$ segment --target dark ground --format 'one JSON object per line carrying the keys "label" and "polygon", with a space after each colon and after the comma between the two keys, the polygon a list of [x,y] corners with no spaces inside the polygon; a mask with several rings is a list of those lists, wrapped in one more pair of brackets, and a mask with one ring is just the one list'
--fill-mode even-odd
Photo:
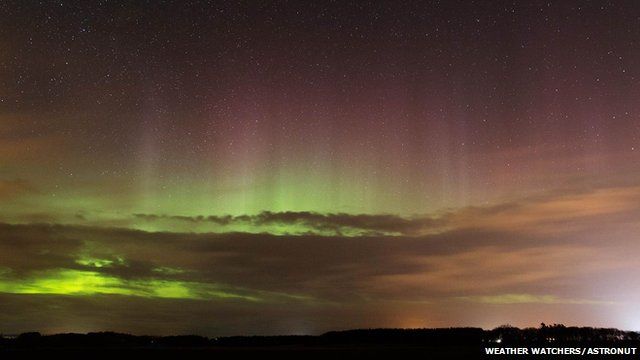
{"label": "dark ground", "polygon": [[[567,327],[561,325],[545,326],[538,328],[521,329],[505,326],[491,330],[474,328],[424,329],[374,329],[331,332],[318,336],[266,336],[209,338],[198,336],[170,336],[166,337],[138,336],[107,332],[99,333],[43,335],[36,333],[28,333],[15,337],[0,337],[0,359],[53,357],[65,359],[116,359],[121,357],[132,358],[212,359],[221,358],[254,358],[265,357],[272,358],[323,359],[340,357],[361,358],[469,359],[478,358],[548,358],[551,356],[533,356],[484,355],[484,347],[640,347],[639,333],[610,329]],[[565,358],[603,358],[603,356],[561,356]],[[640,355],[620,355],[618,358],[632,358]]]}

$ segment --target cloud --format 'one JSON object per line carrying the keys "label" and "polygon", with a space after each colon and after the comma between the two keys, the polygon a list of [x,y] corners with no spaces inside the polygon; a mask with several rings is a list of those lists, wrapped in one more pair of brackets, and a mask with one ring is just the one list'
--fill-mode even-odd
{"label": "cloud", "polygon": [[[276,293],[329,302],[351,302],[369,299],[421,301],[454,296],[469,296],[500,292],[547,291],[551,288],[558,292],[585,290],[580,280],[604,271],[624,272],[637,266],[638,262],[628,254],[638,246],[613,247],[610,243],[605,247],[583,242],[581,238],[557,238],[497,231],[461,230],[421,236],[366,236],[352,237],[338,236],[250,234],[245,233],[207,234],[155,232],[75,226],[47,225],[5,225],[0,225],[0,254],[8,260],[2,264],[11,271],[5,274],[5,282],[13,284],[17,281],[34,282],[39,278],[50,279],[58,271],[69,270],[81,275],[91,272],[105,279],[116,279],[118,284],[109,286],[128,289],[130,284],[147,284],[158,281],[186,284],[195,288],[207,285],[222,286],[230,292],[263,293]],[[570,279],[577,281],[572,287],[565,284]]]}
{"label": "cloud", "polygon": [[275,212],[265,211],[255,215],[189,216],[142,214],[134,214],[134,218],[150,222],[172,221],[171,220],[196,224],[208,223],[223,226],[242,226],[268,230],[269,227],[280,226],[285,227],[279,232],[300,233],[309,232],[336,235],[414,235],[422,233],[427,228],[439,225],[440,220],[433,218],[422,218],[416,219],[386,214],[378,215],[334,213],[325,214],[314,212]]}
{"label": "cloud", "polygon": [[505,231],[554,234],[579,230],[597,223],[616,221],[626,221],[640,215],[640,187],[630,186],[565,191],[561,193],[551,193],[482,207],[474,206],[442,211],[429,215],[413,216],[331,213],[325,214],[313,212],[262,212],[254,215],[188,216],[158,214],[134,214],[131,227],[148,230],[151,223],[156,231],[169,231],[188,223],[187,231],[204,232],[218,232],[233,231],[259,233],[264,232],[276,234],[313,234],[331,236],[420,236],[469,229],[477,231]]}
{"label": "cloud", "polygon": [[[630,309],[623,304],[636,298],[633,282],[640,275],[639,244],[634,241],[638,230],[637,187],[597,189],[569,194],[553,194],[482,208],[468,208],[443,213],[433,218],[305,213],[263,213],[255,215],[174,219],[182,223],[215,222],[222,224],[303,224],[307,231],[296,234],[253,233],[247,232],[209,233],[158,231],[66,224],[0,224],[0,298],[18,311],[4,316],[4,324],[33,323],[32,313],[16,299],[32,299],[35,307],[59,306],[75,324],[52,318],[53,323],[76,331],[97,318],[78,309],[93,309],[98,313],[114,312],[121,326],[132,326],[141,331],[147,327],[133,325],[126,318],[126,300],[180,314],[185,318],[172,318],[166,328],[205,329],[207,334],[219,333],[215,325],[205,326],[199,318],[212,316],[232,329],[242,327],[272,332],[294,323],[307,330],[339,328],[340,320],[332,324],[322,316],[353,320],[350,326],[450,325],[463,318],[465,325],[497,325],[505,320],[488,308],[509,305],[517,318],[535,324],[543,320],[530,311],[535,305],[560,320],[575,306],[610,309],[586,317]],[[143,312],[154,319],[167,315],[146,308]],[[341,230],[346,227],[363,230],[356,237]],[[143,221],[165,221],[169,216],[144,217]],[[629,291],[611,290],[612,283]],[[186,319],[195,319],[198,324],[187,325]],[[232,313],[244,320],[233,320]],[[99,320],[106,327],[114,324]],[[340,229],[325,232],[319,229]],[[67,303],[79,304],[76,309]]]}
{"label": "cloud", "polygon": [[448,213],[448,223],[450,227],[467,228],[495,229],[555,234],[576,230],[576,226],[582,229],[597,224],[608,224],[615,221],[626,221],[631,218],[637,218],[640,213],[640,187],[635,186],[627,187],[609,187],[578,191],[567,191],[563,193],[553,193],[488,207],[471,207]]}
{"label": "cloud", "polygon": [[528,294],[504,294],[494,295],[476,296],[458,297],[459,300],[499,305],[508,304],[530,304],[534,303],[543,304],[569,304],[580,305],[584,304],[599,305],[612,305],[612,302],[601,301],[597,301],[586,299],[580,299],[562,298],[552,295],[540,295]]}

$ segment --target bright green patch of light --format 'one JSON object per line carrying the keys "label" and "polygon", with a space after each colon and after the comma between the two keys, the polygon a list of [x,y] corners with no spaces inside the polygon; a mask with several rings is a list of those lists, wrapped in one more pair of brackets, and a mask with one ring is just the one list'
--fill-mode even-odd
{"label": "bright green patch of light", "polygon": [[201,298],[194,293],[192,288],[187,284],[179,282],[173,281],[158,280],[154,280],[146,284],[142,284],[144,288],[148,285],[153,292],[153,296],[164,298]]}
{"label": "bright green patch of light", "polygon": [[231,298],[253,301],[261,301],[261,297],[239,293],[232,292],[213,284],[171,280],[147,279],[127,280],[93,271],[86,271],[66,269],[61,269],[42,272],[31,277],[23,279],[0,278],[0,292],[18,294],[45,294],[74,295],[113,294],[154,298],[198,299]]}
{"label": "bright green patch of light", "polygon": [[76,263],[84,266],[97,268],[108,267],[112,265],[114,260],[104,259],[86,258],[76,259]]}
{"label": "bright green patch of light", "polygon": [[99,258],[91,256],[82,256],[74,261],[78,264],[88,267],[98,268],[111,267],[115,265],[125,265],[126,263],[124,258],[118,256],[111,258]]}
{"label": "bright green patch of light", "polygon": [[122,281],[117,278],[110,276],[106,276],[94,271],[62,270],[56,271],[49,271],[34,277],[26,279],[14,280],[3,279],[0,283],[0,292],[22,294],[51,294],[74,295],[88,295],[98,293],[111,294],[134,295],[132,290],[122,286]]}

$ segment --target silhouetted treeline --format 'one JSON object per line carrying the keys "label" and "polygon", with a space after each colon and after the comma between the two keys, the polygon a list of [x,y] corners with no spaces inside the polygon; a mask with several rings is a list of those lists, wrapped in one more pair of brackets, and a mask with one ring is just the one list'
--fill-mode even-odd
{"label": "silhouetted treeline", "polygon": [[475,328],[403,329],[366,329],[330,332],[317,336],[241,336],[210,338],[195,335],[183,336],[139,336],[110,332],[102,332],[83,334],[68,334],[42,335],[36,332],[24,333],[16,337],[0,336],[0,348],[10,349],[57,348],[196,348],[229,347],[294,347],[361,346],[423,346],[438,347],[461,346],[504,346],[530,344],[559,344],[578,343],[585,344],[640,343],[640,336],[637,332],[623,331],[615,329],[584,327],[568,327],[556,324],[549,326],[543,324],[538,328],[529,328],[521,329],[506,325],[490,330]]}
{"label": "silhouetted treeline", "polygon": [[522,344],[559,343],[563,344],[568,343],[589,343],[594,344],[603,343],[640,342],[639,332],[625,331],[613,328],[570,327],[560,324],[547,325],[543,323],[539,328],[529,328],[521,329],[507,325],[504,325],[489,331],[485,331],[485,339],[490,342],[510,344]]}

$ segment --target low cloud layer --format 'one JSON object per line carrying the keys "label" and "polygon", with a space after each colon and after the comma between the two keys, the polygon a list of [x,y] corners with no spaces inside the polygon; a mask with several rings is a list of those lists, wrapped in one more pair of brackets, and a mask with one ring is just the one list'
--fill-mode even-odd
{"label": "low cloud layer", "polygon": [[588,225],[590,219],[597,221],[633,221],[640,213],[637,205],[640,201],[640,187],[612,187],[568,192],[561,194],[549,194],[483,207],[470,207],[442,212],[427,216],[370,215],[364,214],[357,215],[341,213],[333,214],[324,214],[313,212],[262,212],[256,215],[222,216],[188,216],[157,214],[134,214],[132,226],[144,227],[150,224],[154,225],[159,229],[169,229],[181,223],[190,225],[191,231],[220,231],[229,230],[255,232],[270,232],[280,234],[310,234],[344,236],[377,236],[384,235],[417,236],[440,233],[462,229],[476,229],[506,231],[546,232],[551,234],[574,230],[573,227]]}
{"label": "low cloud layer", "polygon": [[[487,317],[493,307],[509,307],[526,326],[541,320],[556,322],[577,309],[584,309],[583,319],[597,320],[628,310],[629,302],[636,298],[639,262],[635,255],[640,247],[634,240],[638,230],[639,188],[608,188],[566,195],[552,195],[485,208],[468,208],[431,218],[413,219],[391,216],[363,216],[305,213],[263,213],[253,216],[205,217],[198,218],[170,217],[181,222],[213,222],[223,225],[241,222],[254,224],[303,224],[311,230],[304,234],[292,235],[261,233],[195,233],[140,230],[99,226],[41,224],[0,224],[0,301],[18,310],[4,316],[4,333],[16,330],[9,324],[34,323],[33,312],[26,309],[31,301],[36,308],[56,305],[69,315],[52,321],[50,329],[83,330],[68,318],[83,322],[97,321],[92,312],[79,313],[77,309],[99,309],[125,313],[125,301],[154,304],[145,311],[149,317],[162,318],[152,308],[172,310],[185,316],[173,319],[158,331],[181,329],[210,334],[222,333],[215,324],[226,323],[228,331],[268,333],[283,332],[276,324],[299,321],[308,332],[340,327],[340,323],[320,319],[342,313],[344,319],[355,319],[350,326],[425,326],[455,324],[459,316],[467,319],[466,325],[497,326],[501,316]],[[121,327],[100,320],[102,330],[133,326],[122,317]],[[339,228],[362,229],[358,236],[340,234]],[[196,318],[207,313],[211,318],[187,326],[187,319]],[[159,221],[169,216],[138,216],[146,221]],[[184,315],[185,301],[194,312]],[[543,315],[530,312],[532,308],[543,309]],[[68,302],[78,303],[77,308],[59,304]],[[233,322],[239,312],[246,320]],[[144,327],[133,327],[133,331],[146,331]]]}
{"label": "low cloud layer", "polygon": [[134,218],[145,221],[161,223],[169,221],[177,221],[198,224],[204,224],[208,223],[225,227],[245,227],[251,229],[266,230],[280,226],[280,232],[300,233],[301,232],[338,235],[414,235],[419,234],[426,229],[436,227],[442,222],[438,219],[433,218],[409,218],[391,215],[368,215],[364,214],[356,215],[342,213],[332,214],[325,214],[313,212],[273,212],[265,211],[256,215],[222,216],[175,216],[147,214],[134,214]]}

